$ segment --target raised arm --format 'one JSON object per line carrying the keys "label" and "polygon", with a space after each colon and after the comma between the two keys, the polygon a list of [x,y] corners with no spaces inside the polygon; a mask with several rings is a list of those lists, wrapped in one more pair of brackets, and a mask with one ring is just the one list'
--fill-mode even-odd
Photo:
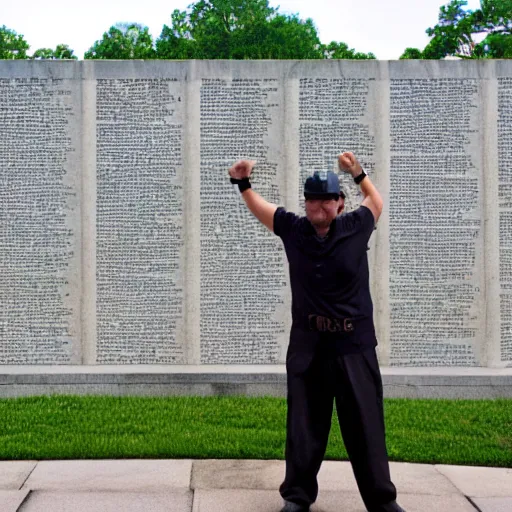
{"label": "raised arm", "polygon": [[237,162],[230,168],[229,173],[232,179],[240,183],[239,187],[243,198],[247,206],[254,216],[271,231],[274,232],[274,215],[277,209],[277,206],[267,201],[257,193],[250,187],[249,177],[256,162],[247,160],[242,160]]}
{"label": "raised arm", "polygon": [[[377,222],[381,214],[383,207],[383,200],[380,194],[368,176],[360,181],[360,185],[364,198],[362,205],[368,207],[372,213],[376,222]],[[346,152],[338,156],[338,162],[340,170],[349,173],[354,178],[359,176],[364,172],[359,162],[353,153],[349,152]]]}

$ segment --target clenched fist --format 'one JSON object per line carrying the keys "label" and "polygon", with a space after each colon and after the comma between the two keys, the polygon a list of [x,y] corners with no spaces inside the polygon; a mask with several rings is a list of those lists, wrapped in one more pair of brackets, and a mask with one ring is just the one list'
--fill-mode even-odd
{"label": "clenched fist", "polygon": [[238,179],[248,178],[249,177],[256,162],[251,160],[240,160],[235,163],[229,170],[229,174],[231,178]]}
{"label": "clenched fist", "polygon": [[346,152],[339,155],[338,158],[338,165],[341,171],[346,172],[352,175],[352,177],[356,177],[358,175],[362,172],[362,168],[359,162],[355,156],[352,152]]}

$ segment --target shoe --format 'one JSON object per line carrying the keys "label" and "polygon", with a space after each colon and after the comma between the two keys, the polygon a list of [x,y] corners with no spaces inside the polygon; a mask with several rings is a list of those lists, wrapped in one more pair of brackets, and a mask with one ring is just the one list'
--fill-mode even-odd
{"label": "shoe", "polygon": [[405,510],[395,501],[393,501],[383,506],[382,511],[389,512],[405,512]]}
{"label": "shoe", "polygon": [[300,505],[296,503],[284,500],[284,506],[281,510],[280,512],[310,512],[310,510],[309,506],[306,506]]}

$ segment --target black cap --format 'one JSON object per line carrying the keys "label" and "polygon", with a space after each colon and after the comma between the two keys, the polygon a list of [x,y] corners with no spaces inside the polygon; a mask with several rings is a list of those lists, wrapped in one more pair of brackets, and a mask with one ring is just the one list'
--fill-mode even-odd
{"label": "black cap", "polygon": [[340,197],[345,198],[344,192],[340,189],[338,175],[331,171],[324,172],[322,177],[320,172],[316,171],[312,176],[308,177],[304,185],[304,195],[306,199],[327,199],[331,198],[336,199]]}

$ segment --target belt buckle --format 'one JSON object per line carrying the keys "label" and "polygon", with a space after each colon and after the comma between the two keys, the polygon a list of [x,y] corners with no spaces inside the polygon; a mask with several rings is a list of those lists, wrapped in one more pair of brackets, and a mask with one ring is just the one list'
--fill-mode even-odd
{"label": "belt buckle", "polygon": [[350,332],[354,331],[354,327],[352,319],[348,318],[345,318],[344,321],[344,328],[345,332]]}
{"label": "belt buckle", "polygon": [[331,319],[320,315],[313,314],[308,316],[309,324],[309,329],[313,331],[324,333],[325,332],[333,332],[331,326]]}

